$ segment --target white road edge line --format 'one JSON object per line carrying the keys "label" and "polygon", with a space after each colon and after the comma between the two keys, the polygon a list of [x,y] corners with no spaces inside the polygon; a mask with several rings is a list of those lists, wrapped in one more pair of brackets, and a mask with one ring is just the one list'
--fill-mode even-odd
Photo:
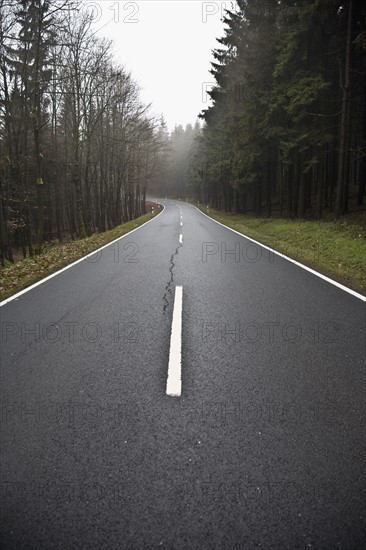
{"label": "white road edge line", "polygon": [[366,302],[366,297],[351,289],[339,283],[299,262],[253,239],[246,235],[235,230],[208,216],[196,207],[197,206],[191,205],[195,208],[203,215],[212,221],[241,236],[257,244],[261,247],[275,254],[305,270],[320,278],[344,291],[365,302]]}
{"label": "white road edge line", "polygon": [[179,239],[179,243],[182,244],[183,244],[183,236],[184,235],[180,234]]}
{"label": "white road edge line", "polygon": [[172,325],[171,332],[169,358],[167,382],[166,387],[166,394],[173,397],[180,397],[182,389],[181,364],[182,359],[181,355],[182,345],[182,318],[183,286],[176,286],[175,291]]}
{"label": "white road edge line", "polygon": [[70,264],[46,277],[26,288],[22,290],[10,297],[0,302],[0,307],[1,307],[14,300],[19,298],[22,295],[33,289],[54,277],[58,275],[81,262],[92,256],[101,250],[130,235],[134,232],[138,230],[154,220],[162,214],[166,207],[161,203],[156,203],[162,205],[163,209],[159,214],[150,220],[138,227],[110,242],[96,250]]}

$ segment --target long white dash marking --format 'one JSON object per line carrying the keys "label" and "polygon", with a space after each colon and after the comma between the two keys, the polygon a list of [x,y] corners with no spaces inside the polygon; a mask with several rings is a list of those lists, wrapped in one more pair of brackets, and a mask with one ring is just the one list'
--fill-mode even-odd
{"label": "long white dash marking", "polygon": [[183,236],[184,235],[180,234],[179,239],[179,243],[182,244],[183,244]]}
{"label": "long white dash marking", "polygon": [[183,226],[183,222],[180,222],[180,226],[182,227]]}
{"label": "long white dash marking", "polygon": [[169,363],[166,390],[166,394],[170,396],[177,397],[181,397],[182,386],[181,365],[182,359],[181,355],[182,347],[182,313],[183,291],[183,286],[176,286],[175,291],[172,325],[170,342]]}

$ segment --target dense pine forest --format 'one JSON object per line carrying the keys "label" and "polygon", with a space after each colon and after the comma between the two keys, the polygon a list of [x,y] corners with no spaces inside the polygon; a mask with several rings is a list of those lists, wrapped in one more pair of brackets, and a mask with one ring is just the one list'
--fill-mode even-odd
{"label": "dense pine forest", "polygon": [[365,198],[366,162],[366,3],[362,0],[280,0],[237,0],[238,9],[225,13],[225,36],[219,39],[220,47],[214,51],[212,68],[215,84],[209,92],[213,104],[201,114],[204,124],[200,137],[196,140],[194,157],[189,167],[190,191],[197,199],[229,212],[252,212],[259,216],[279,216],[320,219],[326,215],[337,219],[349,211],[362,208]]}
{"label": "dense pine forest", "polygon": [[362,0],[240,0],[224,15],[225,32],[213,54],[212,73],[213,81],[207,91],[212,101],[195,125],[178,126],[169,134],[163,119],[156,119],[141,101],[137,84],[129,73],[113,59],[111,41],[97,37],[93,29],[91,14],[82,9],[80,0],[0,0],[0,257],[2,265],[20,255],[26,257],[41,253],[44,242],[77,239],[113,228],[144,213],[146,194],[149,188],[156,194],[195,198],[220,210],[293,218],[339,218],[348,212],[364,209],[366,185],[366,3]]}
{"label": "dense pine forest", "polygon": [[111,41],[97,37],[92,27],[92,15],[82,9],[79,1],[50,0],[0,0],[0,84],[1,90],[0,113],[0,262],[13,261],[14,251],[21,251],[23,257],[40,254],[44,241],[82,238],[95,232],[103,232],[144,213],[147,185],[157,177],[165,131],[164,123],[149,115],[149,107],[140,102],[138,86],[131,75],[113,60]]}

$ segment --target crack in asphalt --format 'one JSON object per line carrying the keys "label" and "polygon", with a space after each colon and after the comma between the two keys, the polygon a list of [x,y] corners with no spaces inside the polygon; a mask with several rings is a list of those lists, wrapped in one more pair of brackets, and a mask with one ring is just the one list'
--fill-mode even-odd
{"label": "crack in asphalt", "polygon": [[170,259],[170,265],[169,269],[170,273],[170,279],[167,284],[165,288],[165,293],[163,297],[163,301],[165,302],[163,306],[163,314],[165,314],[169,304],[168,296],[171,295],[172,290],[172,286],[174,279],[174,275],[173,271],[175,266],[175,258],[178,254],[179,252],[179,248],[183,246],[183,245],[179,243],[179,244],[175,251],[172,255]]}

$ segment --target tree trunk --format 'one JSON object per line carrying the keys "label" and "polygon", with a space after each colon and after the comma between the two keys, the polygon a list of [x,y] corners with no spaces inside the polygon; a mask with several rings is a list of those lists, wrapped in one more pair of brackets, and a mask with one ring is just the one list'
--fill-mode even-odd
{"label": "tree trunk", "polygon": [[305,217],[305,212],[306,190],[305,175],[302,171],[299,175],[299,181],[300,179],[298,190],[298,201],[297,216],[301,219]]}
{"label": "tree trunk", "polygon": [[4,213],[5,210],[3,206],[3,200],[0,196],[0,237],[1,251],[0,255],[1,265],[4,266],[6,260],[13,262],[13,259],[11,247],[9,246],[7,226],[6,219]]}
{"label": "tree trunk", "polygon": [[346,180],[348,176],[347,171],[347,161],[348,153],[347,149],[348,135],[349,113],[351,78],[351,66],[352,44],[352,20],[353,0],[349,0],[348,7],[347,39],[345,72],[343,88],[342,109],[340,131],[340,135],[339,158],[335,212],[335,216],[338,220],[345,211],[347,207],[346,200],[347,191]]}
{"label": "tree trunk", "polygon": [[317,190],[316,209],[316,215],[318,220],[322,219],[323,209],[323,186],[325,178],[325,162],[324,155],[321,154],[320,159],[320,165],[319,170],[316,171],[315,182],[315,186]]}
{"label": "tree trunk", "polygon": [[262,184],[263,174],[257,178],[255,192],[255,210],[257,218],[262,216]]}
{"label": "tree trunk", "polygon": [[287,174],[287,217],[292,218],[293,216],[293,177],[294,169],[293,165],[289,165],[288,167]]}
{"label": "tree trunk", "polygon": [[43,164],[43,153],[41,150],[41,129],[42,125],[41,118],[41,92],[40,87],[41,75],[40,58],[41,54],[42,24],[43,15],[42,10],[44,8],[39,8],[38,14],[36,46],[35,63],[34,90],[32,110],[34,145],[36,173],[37,208],[37,219],[36,242],[35,253],[41,255],[44,237],[44,197]]}
{"label": "tree trunk", "polygon": [[273,172],[271,157],[270,158],[268,168],[266,171],[266,199],[267,217],[270,218],[272,214],[272,170]]}
{"label": "tree trunk", "polygon": [[[360,159],[359,172],[358,192],[357,199],[357,206],[363,206],[364,197],[366,190],[366,154],[363,154]],[[363,142],[366,143],[366,106],[364,101],[363,106]],[[364,98],[366,98],[366,82],[364,85]]]}

